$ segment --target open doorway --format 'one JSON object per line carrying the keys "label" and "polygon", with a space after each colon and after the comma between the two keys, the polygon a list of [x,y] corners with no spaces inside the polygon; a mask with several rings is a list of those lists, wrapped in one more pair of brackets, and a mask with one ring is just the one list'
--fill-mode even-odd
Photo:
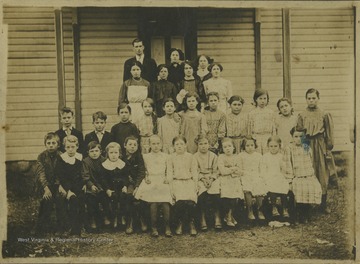
{"label": "open doorway", "polygon": [[138,25],[139,35],[144,41],[146,50],[145,52],[155,59],[158,64],[163,63],[169,63],[169,50],[172,48],[178,48],[185,52],[185,59],[192,60],[196,58],[197,52],[197,35],[196,10],[192,8],[139,8],[138,16]]}

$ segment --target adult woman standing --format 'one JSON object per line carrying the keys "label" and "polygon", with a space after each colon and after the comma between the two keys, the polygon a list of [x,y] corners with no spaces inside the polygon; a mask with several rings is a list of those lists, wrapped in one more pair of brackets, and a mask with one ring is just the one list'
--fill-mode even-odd
{"label": "adult woman standing", "polygon": [[141,74],[142,66],[140,62],[136,61],[131,64],[130,72],[132,77],[124,82],[120,88],[118,104],[123,103],[128,103],[132,110],[132,121],[136,121],[139,116],[143,113],[141,104],[143,100],[150,96],[150,84],[146,79],[141,78]]}
{"label": "adult woman standing", "polygon": [[223,111],[225,113],[227,112],[228,106],[227,100],[232,96],[232,86],[230,81],[225,79],[221,77],[221,73],[223,69],[222,65],[219,63],[212,63],[208,68],[212,76],[209,80],[204,81],[203,85],[204,85],[206,95],[207,94],[211,92],[217,92],[219,95],[219,110]]}
{"label": "adult woman standing", "polygon": [[184,54],[181,50],[176,48],[172,48],[171,50],[170,48],[170,64],[168,68],[169,75],[167,80],[171,82],[177,87],[175,88],[179,89],[179,82],[183,79],[184,75],[184,72],[182,67],[181,66],[182,62],[184,59]]}
{"label": "adult woman standing", "polygon": [[196,66],[198,70],[197,70],[196,74],[200,77],[201,81],[205,81],[211,78],[211,74],[208,69],[208,67],[213,61],[209,56],[205,55],[202,54],[197,57],[196,64],[197,64]]}

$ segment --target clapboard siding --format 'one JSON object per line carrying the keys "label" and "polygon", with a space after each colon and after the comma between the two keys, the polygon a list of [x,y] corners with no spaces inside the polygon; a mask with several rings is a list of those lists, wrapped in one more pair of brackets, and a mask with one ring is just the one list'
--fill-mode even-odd
{"label": "clapboard siding", "polygon": [[262,56],[261,65],[261,88],[268,90],[270,99],[269,103],[269,107],[274,110],[277,110],[276,104],[279,98],[283,97],[283,66],[282,23],[282,13],[281,9],[261,9],[261,52]]}
{"label": "clapboard siding", "polygon": [[213,58],[216,62],[220,62],[225,69],[222,73],[222,77],[231,80],[234,94],[238,94],[244,97],[246,103],[244,109],[249,108],[252,96],[255,89],[255,54],[254,31],[254,9],[239,9],[227,10],[223,9],[220,13],[218,9],[199,9],[197,17],[198,54],[206,54]]}
{"label": "clapboard siding", "polygon": [[133,56],[131,45],[132,40],[137,36],[137,13],[135,8],[79,8],[80,36],[80,63],[81,91],[82,101],[81,105],[82,111],[82,121],[84,134],[93,130],[92,121],[92,114],[97,111],[103,111],[108,115],[107,126],[108,131],[113,124],[118,122],[116,110],[119,90],[122,83],[123,73],[123,65],[125,60]]}
{"label": "clapboard siding", "polygon": [[305,94],[306,90],[311,87],[319,89],[320,93],[320,107],[332,113],[335,126],[335,150],[348,150],[352,148],[348,134],[350,121],[352,122],[354,109],[352,104],[354,88],[354,38],[353,9],[311,10],[304,10],[296,9],[291,11],[291,41],[292,63],[292,97],[295,109],[300,110],[306,108]]}
{"label": "clapboard siding", "polygon": [[56,65],[55,29],[54,24],[54,9],[45,7],[16,7],[4,6],[3,10],[4,16],[4,23],[8,25],[8,68],[7,72],[6,121],[9,128],[6,135],[6,160],[35,160],[40,151],[44,150],[43,141],[43,137],[46,132],[58,129],[58,116],[57,112],[58,100]]}

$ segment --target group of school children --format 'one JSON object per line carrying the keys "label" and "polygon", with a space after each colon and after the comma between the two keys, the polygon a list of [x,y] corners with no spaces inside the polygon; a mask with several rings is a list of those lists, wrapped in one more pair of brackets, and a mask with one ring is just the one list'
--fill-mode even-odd
{"label": "group of school children", "polygon": [[[333,147],[333,127],[331,115],[323,111],[317,106],[320,96],[316,89],[307,90],[305,96],[308,107],[298,115],[294,117],[291,100],[283,97],[277,101],[278,114],[268,108],[269,96],[267,90],[256,90],[253,97],[254,108],[249,113],[243,113],[244,98],[230,94],[228,81],[221,79],[203,85],[212,88],[199,91],[184,80],[180,90],[177,85],[158,85],[162,81],[167,82],[167,66],[159,66],[159,79],[148,90],[148,97],[140,101],[136,97],[136,85],[123,85],[120,91],[118,113],[120,121],[111,127],[111,133],[105,130],[107,115],[100,111],[93,114],[94,131],[86,135],[84,141],[82,132],[72,127],[74,112],[65,106],[60,112],[62,128],[53,133],[47,133],[44,142],[47,149],[39,155],[36,172],[42,191],[37,232],[59,232],[80,235],[84,225],[89,231],[101,228],[118,228],[124,226],[126,234],[132,234],[137,226],[145,233],[151,225],[151,236],[158,237],[159,214],[163,220],[165,236],[180,235],[187,229],[191,235],[196,235],[199,228],[203,231],[208,229],[208,211],[212,214],[215,229],[222,229],[224,225],[234,227],[238,224],[236,219],[239,201],[244,201],[248,220],[265,220],[264,204],[269,199],[271,207],[271,217],[289,218],[289,208],[295,205],[298,222],[308,222],[312,205],[319,204],[322,211],[329,212],[326,206],[326,197],[329,178],[329,170],[327,160]],[[141,68],[135,65],[131,70],[133,81],[141,83]],[[223,67],[216,63],[208,67],[212,76],[217,76]],[[57,227],[52,226],[50,219],[54,206],[56,210]],[[194,74],[184,62],[183,67],[185,76]],[[217,86],[225,89],[217,91]]]}

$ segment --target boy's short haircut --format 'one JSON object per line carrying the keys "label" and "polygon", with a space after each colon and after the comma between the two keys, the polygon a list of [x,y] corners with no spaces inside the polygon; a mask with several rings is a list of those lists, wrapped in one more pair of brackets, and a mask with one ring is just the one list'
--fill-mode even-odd
{"label": "boy's short haircut", "polygon": [[69,135],[65,137],[64,136],[63,143],[63,144],[65,147],[67,142],[72,143],[76,143],[77,146],[79,146],[79,142],[77,137],[73,135]]}
{"label": "boy's short haircut", "polygon": [[129,105],[126,103],[121,103],[118,105],[117,112],[119,114],[121,109],[127,108],[130,114],[131,114],[131,109],[130,105]]}
{"label": "boy's short haircut", "polygon": [[107,154],[109,150],[109,149],[113,148],[117,148],[119,151],[120,152],[121,152],[121,148],[120,145],[116,142],[111,142],[106,146],[105,150]]}
{"label": "boy's short haircut", "polygon": [[88,151],[89,151],[97,147],[98,147],[101,152],[101,146],[98,142],[94,141],[92,141],[87,145]]}
{"label": "boy's short haircut", "polygon": [[132,42],[133,47],[135,44],[136,43],[142,42],[144,46],[143,40],[140,38],[135,38]]}
{"label": "boy's short haircut", "polygon": [[63,107],[62,110],[61,108],[59,112],[61,116],[62,114],[66,113],[71,113],[73,117],[74,115],[74,111],[69,107]]}
{"label": "boy's short haircut", "polygon": [[96,112],[92,115],[93,122],[94,122],[98,119],[104,120],[105,121],[107,120],[107,116],[104,112],[100,111]]}
{"label": "boy's short haircut", "polygon": [[59,136],[55,133],[54,132],[51,132],[47,133],[44,137],[44,145],[46,145],[46,141],[51,139],[55,139],[59,147],[60,145],[60,140]]}

